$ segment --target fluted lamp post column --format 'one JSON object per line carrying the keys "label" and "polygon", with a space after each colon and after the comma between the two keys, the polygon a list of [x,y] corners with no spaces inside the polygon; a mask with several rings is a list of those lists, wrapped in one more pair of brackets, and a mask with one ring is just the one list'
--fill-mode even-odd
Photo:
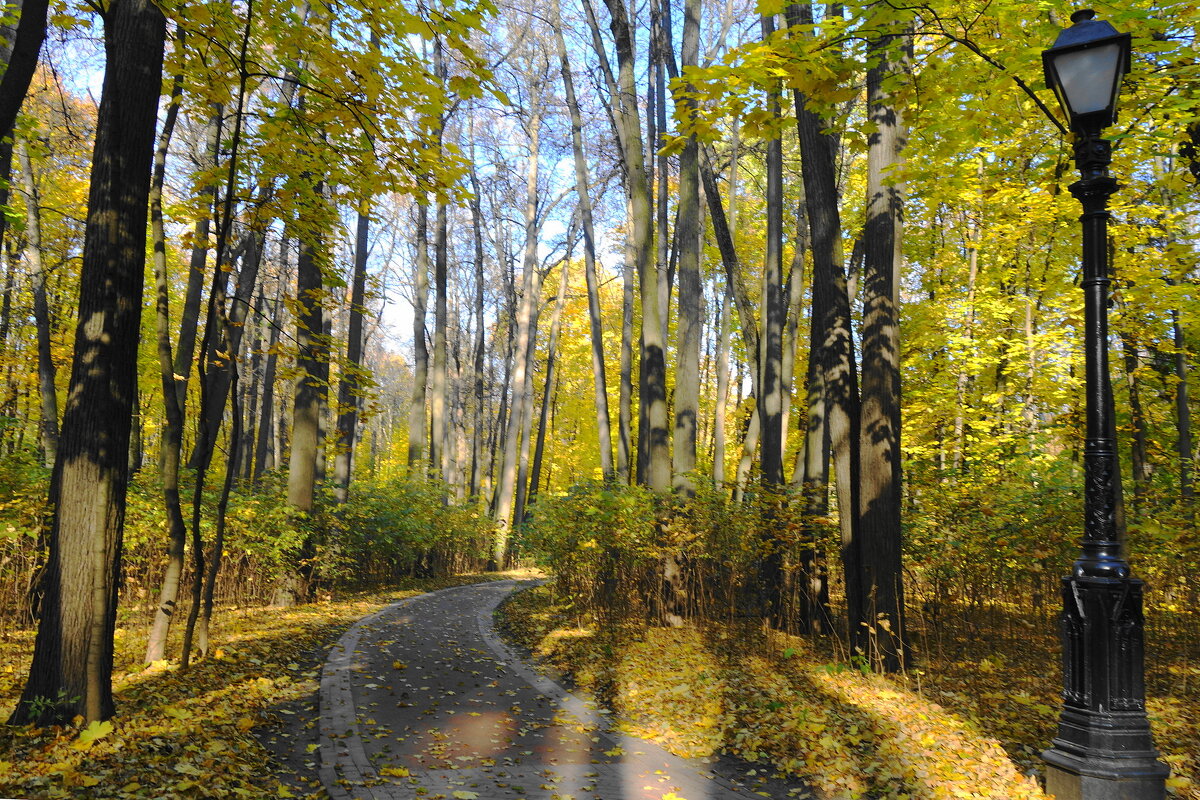
{"label": "fluted lamp post column", "polygon": [[1107,313],[1109,289],[1107,201],[1118,185],[1108,172],[1112,145],[1100,135],[1115,119],[1115,108],[1121,82],[1130,65],[1130,34],[1121,34],[1088,9],[1076,12],[1051,49],[1042,53],[1047,83],[1061,101],[1075,136],[1075,159],[1081,178],[1068,188],[1082,204],[1082,288],[1085,294],[1086,430],[1085,455],[1085,514],[1080,555],[1063,581],[1061,627],[1063,670],[1063,704],[1056,737],[1043,756],[1047,764],[1047,792],[1062,800],[1162,800],[1168,766],[1159,760],[1144,707],[1142,581],[1133,577],[1125,559],[1123,533],[1116,520],[1121,476],[1116,446],[1112,388],[1109,375]]}

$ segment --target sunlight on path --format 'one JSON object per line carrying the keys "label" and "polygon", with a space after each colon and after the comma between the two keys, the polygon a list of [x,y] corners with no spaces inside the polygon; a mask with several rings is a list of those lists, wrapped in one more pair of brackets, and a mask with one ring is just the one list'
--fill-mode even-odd
{"label": "sunlight on path", "polygon": [[493,609],[519,584],[505,581],[443,590],[398,603],[357,623],[332,650],[322,678],[321,743],[322,779],[333,798],[451,798],[465,800],[727,800],[761,796],[693,766],[646,741],[607,731],[605,715],[522,663],[496,636],[492,626]]}

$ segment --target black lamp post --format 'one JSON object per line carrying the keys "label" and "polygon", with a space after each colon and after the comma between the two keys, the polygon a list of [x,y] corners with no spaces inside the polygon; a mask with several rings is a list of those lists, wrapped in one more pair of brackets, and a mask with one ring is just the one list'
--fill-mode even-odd
{"label": "black lamp post", "polygon": [[1089,10],[1078,11],[1043,58],[1047,83],[1060,99],[1075,135],[1075,158],[1082,177],[1068,188],[1082,203],[1087,428],[1085,448],[1085,517],[1081,553],[1063,582],[1061,626],[1064,690],[1057,736],[1043,756],[1047,764],[1047,792],[1062,800],[1162,800],[1168,767],[1158,760],[1144,706],[1142,581],[1132,577],[1124,556],[1123,533],[1117,522],[1120,482],[1108,357],[1107,303],[1109,290],[1107,226],[1107,201],[1118,185],[1108,173],[1112,147],[1100,134],[1114,121],[1117,95],[1130,62],[1130,34],[1121,34]]}

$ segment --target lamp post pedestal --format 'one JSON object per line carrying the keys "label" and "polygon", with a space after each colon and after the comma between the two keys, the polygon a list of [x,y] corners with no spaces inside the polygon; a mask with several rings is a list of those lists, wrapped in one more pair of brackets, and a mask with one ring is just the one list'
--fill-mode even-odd
{"label": "lamp post pedestal", "polygon": [[1168,767],[1158,760],[1145,710],[1142,595],[1144,583],[1133,577],[1124,556],[1122,530],[1117,518],[1121,483],[1109,369],[1107,312],[1109,291],[1107,201],[1118,185],[1108,174],[1112,146],[1097,131],[1076,131],[1075,157],[1082,178],[1069,188],[1082,204],[1083,249],[1081,286],[1085,295],[1085,340],[1087,436],[1084,449],[1085,509],[1081,554],[1063,581],[1061,627],[1063,677],[1063,704],[1057,735],[1043,757],[1047,764],[1047,792],[1060,800],[1163,800]]}
{"label": "lamp post pedestal", "polygon": [[1162,800],[1169,768],[1158,760],[1145,711],[1143,676],[1143,654],[1142,581],[1127,576],[1112,578],[1070,575],[1063,579],[1061,628],[1064,676],[1063,706],[1057,734],[1050,749],[1042,753],[1047,765],[1046,791],[1060,800]]}

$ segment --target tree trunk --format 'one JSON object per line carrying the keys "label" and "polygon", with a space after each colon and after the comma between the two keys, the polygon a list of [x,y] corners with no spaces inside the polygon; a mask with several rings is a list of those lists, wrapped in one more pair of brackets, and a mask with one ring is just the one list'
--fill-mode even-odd
{"label": "tree trunk", "polygon": [[425,433],[426,399],[429,365],[425,320],[429,288],[428,241],[427,237],[428,219],[428,208],[422,197],[418,198],[415,236],[416,240],[416,253],[414,283],[414,367],[413,390],[409,419],[408,466],[410,480],[423,480],[428,473],[425,462]]}
{"label": "tree trunk", "polygon": [[368,204],[364,200],[358,214],[349,314],[346,363],[342,370],[339,386],[337,428],[337,444],[335,462],[335,498],[338,503],[345,503],[348,499],[362,390],[361,386],[364,312],[369,221]]}
{"label": "tree trunk", "polygon": [[592,364],[594,380],[594,399],[597,417],[601,472],[607,482],[614,478],[611,432],[604,354],[602,323],[596,264],[595,236],[587,166],[582,141],[582,120],[574,89],[572,74],[558,16],[558,6],[556,1],[554,23],[566,100],[571,122],[576,187],[584,243],[585,277],[588,301]]}
{"label": "tree trunk", "polygon": [[670,456],[668,439],[663,328],[659,313],[659,279],[653,255],[649,186],[642,147],[640,114],[636,101],[634,39],[624,0],[605,0],[611,14],[611,28],[616,44],[621,102],[617,125],[621,126],[631,232],[627,238],[627,256],[637,268],[639,289],[642,299],[641,351],[639,361],[642,390],[641,405],[646,411],[647,427],[638,434],[647,437],[647,471],[644,482],[652,491],[665,492],[670,488]]}
{"label": "tree trunk", "polygon": [[[278,355],[276,351],[280,326],[279,312],[281,304],[278,292],[272,306],[270,319],[276,322],[269,326],[266,363],[264,369],[261,402],[260,423],[258,428],[251,479],[256,486],[266,470],[275,466],[273,460],[268,467],[272,450],[271,445],[276,429],[273,421],[276,410],[274,396]],[[281,247],[281,257],[286,257],[283,253]]]}
{"label": "tree trunk", "polygon": [[26,141],[19,137],[14,144],[20,168],[21,190],[26,208],[25,254],[29,267],[36,330],[40,400],[40,443],[45,465],[50,468],[55,463],[59,436],[57,394],[55,381],[56,372],[51,353],[52,322],[48,303],[42,252],[40,194],[35,179]]}
{"label": "tree trunk", "polygon": [[5,16],[12,14],[15,21],[0,25],[0,58],[3,62],[0,72],[0,139],[9,138],[38,63],[41,47],[45,38],[49,0],[14,0],[6,4]]}
{"label": "tree trunk", "polygon": [[1177,381],[1175,392],[1176,407],[1177,451],[1179,462],[1181,500],[1186,504],[1190,504],[1194,496],[1194,492],[1191,475],[1193,462],[1187,375],[1187,352],[1178,310],[1172,310],[1172,326],[1175,351],[1175,373]]}
{"label": "tree trunk", "polygon": [[869,44],[879,62],[867,74],[869,134],[868,145],[867,217],[863,240],[866,248],[863,280],[862,375],[860,436],[861,482],[859,503],[863,594],[860,616],[867,626],[855,625],[860,645],[872,662],[891,672],[904,666],[906,645],[901,556],[901,487],[898,277],[901,260],[901,188],[888,173],[898,162],[905,135],[899,110],[884,88],[884,81],[903,69],[900,36],[884,35]]}
{"label": "tree trunk", "polygon": [[569,256],[563,263],[559,287],[552,316],[543,396],[539,417],[539,422],[527,503],[531,504],[536,497],[539,487],[549,412],[557,378],[557,356],[558,340],[561,328],[561,317],[569,279],[568,266],[570,260]]}
{"label": "tree trunk", "polygon": [[474,418],[471,451],[471,472],[468,493],[470,497],[478,497],[484,479],[483,466],[483,452],[485,408],[485,327],[484,316],[485,308],[484,281],[483,217],[480,201],[480,187],[475,167],[474,148],[474,116],[471,120],[472,132],[471,154],[469,170],[472,192],[469,200],[473,227],[475,282],[474,288],[475,304],[475,338],[473,358]]}
{"label": "tree trunk", "polygon": [[718,323],[719,329],[716,356],[717,383],[713,433],[713,487],[718,490],[722,490],[726,481],[725,467],[726,453],[726,433],[730,367],[729,363],[730,315],[732,311],[731,294],[727,287],[722,294],[723,298]]}
{"label": "tree trunk", "polygon": [[[845,580],[850,635],[853,639],[862,627],[861,544],[858,537],[859,393],[851,330],[851,315],[845,270],[836,175],[837,142],[820,116],[808,108],[806,98],[798,91],[794,95],[801,155],[802,176],[807,207],[813,268],[812,330],[810,359],[817,363],[816,372],[810,371],[809,395],[810,415],[816,402],[823,409],[828,433],[820,432],[822,443],[827,435],[833,459],[841,539],[841,558]],[[815,531],[816,510],[822,507],[825,486],[816,482],[822,473],[815,464],[808,474],[806,523],[810,531]],[[811,7],[807,3],[788,6],[789,24],[811,23]],[[817,435],[810,420],[810,443]]]}
{"label": "tree trunk", "polygon": [[532,401],[527,394],[527,371],[531,368],[530,357],[535,330],[536,310],[540,292],[540,280],[538,260],[538,236],[540,229],[537,204],[541,117],[535,110],[527,122],[530,141],[526,180],[525,237],[523,260],[523,287],[518,310],[510,381],[512,395],[503,450],[503,458],[498,479],[494,516],[496,527],[492,558],[498,569],[507,563],[510,530],[515,521],[513,513],[516,499],[521,434],[528,404]]}
{"label": "tree trunk", "polygon": [[[324,330],[321,300],[323,283],[318,250],[323,244],[314,224],[315,220],[309,219],[305,230],[301,232],[297,269],[297,300],[298,314],[296,331],[298,376],[295,384],[288,482],[288,503],[299,512],[310,513],[314,507],[317,452],[319,445],[320,409],[325,387],[320,377],[324,350],[320,343],[320,333]],[[313,200],[323,195],[323,185],[319,181],[312,186]]]}
{"label": "tree trunk", "polygon": [[[215,185],[211,183],[201,188],[200,195],[203,203],[194,225],[187,287],[180,322],[178,346],[175,352],[174,369],[178,402],[181,409],[186,409],[186,392],[191,373],[196,341],[199,313],[206,273],[206,264],[209,245],[210,223],[216,191]],[[204,167],[215,170],[219,153],[221,118],[223,111],[221,104],[216,104],[205,130],[207,162]]]}
{"label": "tree trunk", "polygon": [[[678,251],[679,318],[677,328],[677,359],[674,400],[674,429],[673,446],[675,490],[690,495],[695,493],[694,474],[696,459],[700,385],[699,366],[700,344],[702,332],[702,298],[700,269],[701,249],[698,144],[694,135],[688,137],[679,161],[679,191],[677,231]],[[698,64],[701,3],[697,0],[686,0],[682,35],[681,64],[685,70]],[[695,103],[684,100],[685,108],[692,109]],[[689,84],[684,91],[695,91],[695,87]]]}
{"label": "tree trunk", "polygon": [[1145,413],[1142,403],[1137,371],[1139,366],[1137,344],[1127,332],[1121,331],[1120,336],[1124,357],[1126,381],[1129,397],[1132,433],[1130,444],[1130,452],[1134,495],[1132,517],[1134,521],[1138,520],[1149,484],[1151,473],[1147,450],[1147,426]]}
{"label": "tree trunk", "polygon": [[146,218],[165,37],[165,19],[160,9],[146,0],[113,0],[105,16],[106,69],[96,132],[80,288],[79,315],[69,392],[49,498],[55,511],[51,529],[44,598],[29,678],[10,723],[66,723],[79,714],[89,721],[108,719],[114,712],[111,685],[114,632],[128,468],[127,451],[136,372],[145,259]]}
{"label": "tree trunk", "polygon": [[160,477],[168,528],[167,559],[154,618],[150,630],[144,661],[148,664],[165,658],[167,638],[176,608],[184,564],[187,530],[181,504],[179,480],[184,419],[175,389],[169,308],[170,282],[167,272],[162,202],[167,153],[178,113],[183,76],[177,75],[156,151],[150,197],[150,207],[156,292],[156,330],[157,350],[165,416],[159,462]]}

